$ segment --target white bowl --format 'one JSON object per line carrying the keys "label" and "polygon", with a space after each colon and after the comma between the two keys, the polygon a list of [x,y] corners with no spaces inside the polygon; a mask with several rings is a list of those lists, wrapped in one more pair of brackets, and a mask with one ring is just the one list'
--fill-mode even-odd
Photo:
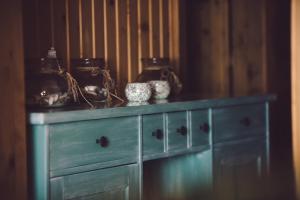
{"label": "white bowl", "polygon": [[169,81],[159,80],[153,80],[148,82],[150,85],[152,90],[153,96],[156,99],[165,99],[169,96],[170,92],[170,86],[168,82]]}
{"label": "white bowl", "polygon": [[129,83],[126,85],[125,92],[126,98],[131,102],[144,102],[149,100],[151,96],[151,88],[149,84],[147,83]]}

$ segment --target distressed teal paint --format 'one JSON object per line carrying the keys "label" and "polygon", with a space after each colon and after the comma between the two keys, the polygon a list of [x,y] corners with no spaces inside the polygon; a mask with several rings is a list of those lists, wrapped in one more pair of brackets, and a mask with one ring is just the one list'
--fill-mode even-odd
{"label": "distressed teal paint", "polygon": [[[129,160],[138,159],[138,117],[122,117],[120,118],[115,118],[96,120],[69,123],[55,124],[50,126],[50,143],[49,147],[50,155],[50,169],[54,170],[67,168],[85,165],[102,162],[106,162],[114,160],[123,160],[127,158]],[[103,147],[99,144],[95,142],[104,136],[108,142],[107,147]]]}
{"label": "distressed teal paint", "polygon": [[225,144],[214,148],[214,169],[215,195],[214,200],[222,200],[259,199],[266,199],[268,189],[266,180],[267,176],[267,156],[268,158],[266,141],[258,138],[254,138],[250,141],[240,141],[235,144]]}
{"label": "distressed teal paint", "polygon": [[131,106],[121,105],[99,106],[98,109],[87,109],[87,107],[76,107],[72,109],[54,109],[29,111],[28,119],[30,124],[46,124],[68,122],[106,118],[128,116],[132,116],[148,114],[169,112],[176,111],[182,111],[198,109],[205,109],[211,107],[222,107],[226,106],[239,105],[259,103],[263,103],[267,101],[275,100],[276,97],[273,95],[265,95],[263,96],[249,96],[233,98],[213,99],[204,99],[200,100],[196,98],[192,99],[188,98],[182,98],[178,100],[170,101],[170,103],[158,104],[154,104],[139,106]]}
{"label": "distressed teal paint", "polygon": [[[190,129],[187,122],[187,112],[171,112],[167,114],[167,126],[168,142],[167,147],[168,151],[179,150],[183,150],[187,148],[188,146],[188,141],[190,134]],[[183,126],[187,130],[185,134],[180,133],[179,131]]]}
{"label": "distressed teal paint", "polygon": [[[210,195],[229,191],[229,199],[244,198],[242,189],[235,186],[227,190],[223,188],[241,183],[239,177],[248,178],[248,171],[254,178],[265,177],[268,170],[268,110],[268,101],[273,100],[275,96],[257,96],[226,99],[202,100],[193,100],[133,107],[113,107],[90,110],[76,110],[56,109],[29,113],[31,146],[32,180],[35,199],[130,199],[192,199],[190,200],[215,198]],[[95,141],[103,136],[109,140],[108,147],[102,147]],[[164,134],[161,141],[151,134],[160,128]],[[245,117],[249,117],[251,121],[250,125],[243,125],[240,121]],[[187,129],[187,134],[183,135],[176,131],[184,125]],[[209,131],[206,133],[199,127],[205,123],[209,124]],[[238,179],[234,173],[239,173]],[[239,170],[236,166],[242,166]],[[224,184],[228,180],[228,185]]]}
{"label": "distressed teal paint", "polygon": [[36,125],[31,127],[31,133],[30,137],[31,143],[31,154],[29,157],[31,158],[32,176],[32,190],[33,198],[35,199],[42,200],[46,200],[48,199],[49,189],[49,157],[48,151],[49,147],[48,142],[48,137],[49,131],[48,126],[47,126]]}
{"label": "distressed teal paint", "polygon": [[266,112],[264,104],[250,104],[248,105],[240,105],[221,108],[213,109],[213,119],[214,131],[213,138],[214,142],[218,142],[240,138],[241,139],[248,137],[251,137],[255,135],[266,135],[266,123],[265,112]]}

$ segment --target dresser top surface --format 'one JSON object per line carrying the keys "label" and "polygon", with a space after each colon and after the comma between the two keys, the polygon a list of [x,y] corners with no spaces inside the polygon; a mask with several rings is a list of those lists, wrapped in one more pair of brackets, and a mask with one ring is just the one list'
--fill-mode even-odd
{"label": "dresser top surface", "polygon": [[36,109],[28,109],[28,123],[33,125],[36,124],[47,124],[69,122],[75,121],[90,120],[113,117],[118,117],[138,115],[147,114],[158,113],[199,109],[204,109],[214,107],[218,107],[239,105],[257,103],[275,100],[277,96],[273,95],[245,96],[221,98],[205,99],[195,95],[190,96],[184,96],[166,100],[154,101],[150,101],[146,103],[136,103],[115,101],[110,104],[104,103],[97,103],[93,109],[89,105],[85,104],[78,106],[75,105],[58,108],[54,108],[48,109],[44,108]]}

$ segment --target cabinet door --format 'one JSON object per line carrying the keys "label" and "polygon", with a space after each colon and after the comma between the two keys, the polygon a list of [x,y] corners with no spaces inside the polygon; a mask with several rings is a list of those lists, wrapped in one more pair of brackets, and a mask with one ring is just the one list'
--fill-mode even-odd
{"label": "cabinet door", "polygon": [[266,188],[267,168],[268,170],[267,161],[267,155],[266,146],[264,141],[256,141],[252,142],[246,142],[238,144],[232,145],[227,145],[219,147],[214,147],[214,186],[215,192],[213,193],[217,196],[213,199],[224,200],[262,200],[266,198]]}
{"label": "cabinet door", "polygon": [[70,175],[62,177],[52,178],[50,182],[50,200],[67,200],[71,199],[90,200],[107,200],[107,199],[111,200],[115,199],[122,200],[133,200],[138,199],[139,195],[139,188],[138,165],[134,164],[134,165],[123,166],[98,170],[82,173]]}
{"label": "cabinet door", "polygon": [[161,200],[206,200],[211,199],[212,189],[212,149],[207,150],[202,152],[174,157],[165,159],[161,159],[144,162],[143,173],[143,200],[152,200],[156,199]]}

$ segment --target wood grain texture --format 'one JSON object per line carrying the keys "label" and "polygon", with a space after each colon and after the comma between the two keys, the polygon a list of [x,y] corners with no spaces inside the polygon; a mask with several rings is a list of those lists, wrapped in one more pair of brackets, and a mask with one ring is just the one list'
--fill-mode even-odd
{"label": "wood grain texture", "polygon": [[209,96],[218,94],[222,96],[229,94],[229,75],[228,71],[229,63],[229,48],[228,44],[229,40],[228,35],[228,19],[228,0],[222,0],[220,1],[189,1],[186,3],[187,9],[186,17],[187,25],[187,36],[186,42],[187,60],[186,73],[188,77],[184,78],[188,88],[184,89],[190,92],[197,92]]}
{"label": "wood grain texture", "polygon": [[[167,147],[168,151],[177,150],[182,150],[187,148],[188,146],[188,140],[190,136],[190,131],[188,126],[187,125],[187,113],[185,112],[172,112],[167,114],[167,135],[168,133],[167,139],[168,142]],[[186,131],[186,133],[181,133],[177,130],[183,128],[181,127],[185,127]]]}
{"label": "wood grain texture", "polygon": [[73,1],[69,1],[69,16],[67,16],[69,19],[69,29],[70,47],[70,58],[73,59],[80,58],[80,38],[79,34],[80,30],[79,25],[79,0],[71,0]]}
{"label": "wood grain texture", "polygon": [[[192,147],[196,146],[200,146],[202,145],[204,146],[209,145],[209,140],[212,128],[210,123],[209,120],[208,110],[192,110],[190,114],[191,116],[190,121],[191,125],[190,123],[191,129],[190,127],[191,141],[191,145]],[[205,128],[206,124],[208,129]]]}
{"label": "wood grain texture", "polygon": [[213,110],[213,127],[214,133],[213,138],[213,142],[216,143],[223,141],[241,138],[253,137],[253,135],[256,135],[264,137],[266,130],[266,112],[264,103],[255,105],[241,106],[231,107],[216,109]]}
{"label": "wood grain texture", "polygon": [[[154,115],[144,115],[142,120],[143,126],[143,131],[142,129],[143,135],[143,156],[148,155],[160,153],[164,153],[164,141],[166,138],[166,131],[164,128],[164,121],[163,114],[156,114]],[[156,135],[158,130],[162,133],[162,134],[160,138]]]}
{"label": "wood grain texture", "polygon": [[205,151],[201,151],[197,153],[165,159],[154,160],[150,162],[144,162],[143,166],[144,168],[144,190],[143,199],[148,200],[156,199],[165,200],[184,200],[207,199],[212,199],[211,196],[213,187],[212,166],[212,150],[210,149]]}
{"label": "wood grain texture", "polygon": [[138,191],[136,187],[138,184],[137,167],[136,163],[135,165],[122,166],[118,167],[105,169],[82,173],[61,177],[51,179],[50,183],[52,190],[50,200],[76,199],[84,199],[88,200],[105,199],[116,199],[125,200],[130,199],[137,200]]}
{"label": "wood grain texture", "polygon": [[[99,162],[107,162],[115,160],[131,160],[135,158],[137,159],[138,153],[138,144],[137,140],[138,136],[138,122],[136,117],[130,117],[128,118],[104,119],[100,121],[91,121],[67,124],[55,125],[50,127],[49,149],[50,155],[50,169],[54,170],[80,166],[84,165],[93,164]],[[103,148],[98,140],[102,139],[100,138],[105,137],[107,144]],[[113,153],[119,149],[123,150],[117,154]],[[118,129],[114,128],[117,123]]]}
{"label": "wood grain texture", "polygon": [[292,30],[291,34],[292,41],[291,39],[292,55],[292,68],[291,72],[292,80],[292,106],[293,138],[293,148],[294,168],[296,176],[296,185],[297,197],[300,198],[300,141],[300,124],[298,123],[300,118],[300,83],[299,78],[300,70],[299,72],[300,66],[300,59],[299,55],[300,49],[300,24],[299,26],[300,18],[300,2],[296,0],[292,0]]}
{"label": "wood grain texture", "polygon": [[266,69],[265,60],[265,43],[264,39],[265,29],[264,30],[265,22],[265,6],[264,1],[258,0],[254,1],[250,0],[241,1],[237,0],[232,0],[231,2],[232,24],[231,31],[233,42],[232,40],[233,56],[232,60],[233,66],[234,93],[238,95],[252,95],[264,92],[265,86],[265,67]]}
{"label": "wood grain texture", "polygon": [[22,1],[18,0],[6,0],[0,2],[1,11],[0,14],[0,24],[2,28],[0,30],[1,45],[0,50],[1,59],[0,72],[0,89],[3,95],[0,100],[0,169],[0,191],[2,199],[18,200],[19,199],[27,199],[27,149],[26,128],[25,115],[24,70],[24,63],[22,27]]}
{"label": "wood grain texture", "polygon": [[214,199],[218,200],[241,199],[265,199],[267,194],[267,185],[264,181],[266,177],[267,173],[267,157],[268,157],[266,149],[267,146],[264,140],[258,140],[251,142],[246,142],[233,145],[225,145],[221,147],[217,147],[213,149],[214,157],[213,163],[214,169]]}

